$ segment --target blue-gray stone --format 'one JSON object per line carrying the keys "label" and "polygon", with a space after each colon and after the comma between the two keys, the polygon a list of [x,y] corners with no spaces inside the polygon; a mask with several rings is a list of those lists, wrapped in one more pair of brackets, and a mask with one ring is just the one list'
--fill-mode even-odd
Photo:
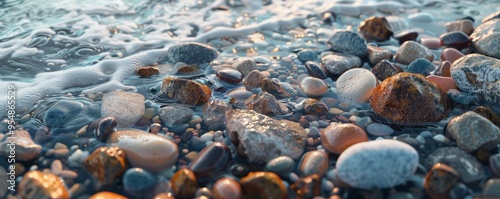
{"label": "blue-gray stone", "polygon": [[83,104],[79,102],[75,101],[63,100],[65,101],[60,101],[56,103],[50,108],[47,110],[43,118],[44,123],[49,127],[53,128],[54,127],[61,127],[75,116],[82,111],[83,107]]}
{"label": "blue-gray stone", "polygon": [[352,55],[335,53],[335,54],[326,55],[321,58],[321,62],[328,72],[335,75],[340,75],[344,73],[346,71],[353,68],[360,67],[361,67],[363,63],[361,59],[359,57]]}
{"label": "blue-gray stone", "polygon": [[405,72],[416,73],[426,76],[430,75],[431,72],[435,70],[433,63],[428,60],[424,58],[420,58],[416,60],[415,60],[408,65],[405,70]]}
{"label": "blue-gray stone", "polygon": [[317,59],[318,57],[318,55],[314,51],[306,49],[307,50],[303,50],[299,52],[298,53],[297,55],[299,60],[303,62],[309,61],[313,61]]}
{"label": "blue-gray stone", "polygon": [[357,56],[362,58],[367,56],[368,54],[367,55],[368,50],[366,42],[358,33],[348,30],[335,30],[331,38],[329,40],[329,44],[331,45],[331,49],[334,51],[343,53]]}
{"label": "blue-gray stone", "polygon": [[267,163],[265,167],[267,171],[270,171],[275,173],[281,176],[284,176],[290,172],[291,172],[294,166],[294,160],[291,158],[287,156],[280,156],[271,160]]}
{"label": "blue-gray stone", "polygon": [[461,181],[467,184],[481,181],[485,176],[485,169],[479,161],[473,156],[457,147],[444,147],[438,149],[428,156],[425,161],[425,165],[429,170],[435,163],[442,163],[447,165],[451,167],[457,171],[460,175]]}
{"label": "blue-gray stone", "polygon": [[189,42],[185,43],[177,44],[170,47],[167,52],[167,56],[170,62],[174,63],[181,62],[188,64],[197,64],[197,65],[211,62],[212,61],[217,58],[219,54],[217,50],[216,50],[210,46],[203,44],[195,42]]}
{"label": "blue-gray stone", "polygon": [[123,178],[123,183],[124,189],[130,192],[137,192],[144,191],[148,189],[153,187],[157,182],[157,180],[156,176],[152,172],[145,170],[141,168],[130,168],[124,173]]}
{"label": "blue-gray stone", "polygon": [[306,62],[305,63],[305,67],[309,75],[315,77],[322,79],[327,79],[328,77],[328,76],[325,71],[323,67],[318,63],[314,61],[308,61]]}

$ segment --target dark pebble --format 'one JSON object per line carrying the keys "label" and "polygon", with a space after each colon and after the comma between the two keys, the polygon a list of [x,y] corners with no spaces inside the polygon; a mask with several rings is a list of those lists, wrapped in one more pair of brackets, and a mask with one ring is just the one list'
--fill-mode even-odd
{"label": "dark pebble", "polygon": [[223,81],[230,83],[240,83],[243,79],[244,77],[242,73],[237,70],[229,68],[225,68],[217,70],[216,75],[217,77]]}
{"label": "dark pebble", "polygon": [[326,73],[326,69],[318,63],[313,61],[308,61],[305,63],[305,67],[309,75],[315,77],[322,79],[327,79],[328,77],[328,75]]}
{"label": "dark pebble", "polygon": [[231,174],[239,178],[243,177],[247,175],[248,175],[249,171],[248,167],[247,167],[244,165],[236,163],[231,166],[229,170]]}
{"label": "dark pebble", "polygon": [[318,55],[314,51],[306,49],[307,50],[303,50],[297,53],[298,59],[303,62],[312,61],[316,60],[318,57]]}
{"label": "dark pebble", "polygon": [[401,69],[393,64],[393,63],[387,60],[382,60],[372,68],[372,73],[381,81],[382,81],[402,71],[401,70]]}
{"label": "dark pebble", "polygon": [[406,67],[405,72],[416,73],[426,76],[430,75],[431,72],[435,70],[433,63],[428,60],[424,58],[420,58],[412,62]]}
{"label": "dark pebble", "polygon": [[453,31],[455,32],[450,32],[442,34],[440,37],[441,45],[453,48],[460,50],[464,48],[468,47],[471,42],[468,36],[464,33],[460,31]]}
{"label": "dark pebble", "polygon": [[228,162],[231,158],[231,154],[229,148],[224,144],[216,142],[202,150],[198,155],[191,163],[189,167],[195,174],[199,178],[206,178],[216,174],[216,173],[224,170]]}
{"label": "dark pebble", "polygon": [[125,190],[130,193],[134,194],[138,194],[138,192],[142,192],[154,187],[154,186],[157,182],[156,175],[149,171],[145,170],[141,168],[131,168],[127,170],[123,176],[123,185]]}
{"label": "dark pebble", "polygon": [[395,32],[393,35],[393,37],[399,41],[399,44],[402,44],[407,41],[416,41],[416,39],[418,36],[419,35],[418,32],[412,31],[402,30],[404,31]]}

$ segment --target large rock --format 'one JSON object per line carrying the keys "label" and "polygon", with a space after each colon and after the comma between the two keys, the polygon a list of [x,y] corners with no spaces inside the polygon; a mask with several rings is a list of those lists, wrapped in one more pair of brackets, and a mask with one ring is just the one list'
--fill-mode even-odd
{"label": "large rock", "polygon": [[442,163],[447,165],[453,168],[459,173],[461,181],[465,183],[470,183],[477,182],[481,180],[485,177],[485,173],[484,169],[482,165],[475,157],[460,149],[456,147],[444,147],[438,149],[432,153],[426,158],[425,163],[426,167],[429,169],[437,163]]}
{"label": "large rock", "polygon": [[391,140],[376,140],[378,141],[362,142],[354,145],[346,149],[339,157],[336,164],[337,176],[344,182],[356,188],[367,189],[379,189],[392,187],[404,183],[412,176],[418,165],[419,161],[419,156],[416,150],[409,145],[399,141]]}
{"label": "large rock", "polygon": [[166,77],[163,81],[161,88],[162,93],[163,93],[162,97],[170,100],[174,100],[181,103],[191,105],[201,105],[209,101],[212,92],[210,88],[206,85],[198,83],[194,81],[186,79],[180,79],[173,77]]}
{"label": "large rock", "polygon": [[215,49],[210,46],[204,44],[193,42],[189,42],[185,43],[177,44],[170,47],[167,52],[167,56],[170,62],[174,63],[181,62],[188,64],[193,64],[200,65],[198,64],[208,63],[217,58],[219,54]]}
{"label": "large rock", "polygon": [[42,150],[42,147],[34,142],[28,132],[24,130],[17,130],[12,132],[14,134],[5,137],[1,143],[0,141],[0,155],[8,159],[14,158],[17,161],[28,161],[32,160],[38,156]]}
{"label": "large rock", "polygon": [[384,118],[394,123],[405,125],[416,125],[433,122],[437,122],[447,117],[452,108],[452,104],[446,93],[437,86],[429,81],[423,76],[419,74],[405,73],[399,73],[386,79],[374,89],[370,104],[374,112]]}
{"label": "large rock", "polygon": [[321,59],[321,63],[326,69],[326,70],[332,74],[336,75],[340,75],[350,69],[354,68],[361,67],[363,62],[362,61],[359,57],[351,55],[343,54],[339,54],[335,54],[327,55],[322,57]]}
{"label": "large rock", "polygon": [[36,170],[34,171],[30,171],[24,174],[23,178],[19,185],[18,194],[23,198],[52,199],[69,199],[70,197],[69,193],[62,180],[57,175],[50,173],[44,173],[40,171]]}
{"label": "large rock", "polygon": [[500,142],[500,128],[487,119],[480,115],[472,111],[469,111],[465,113],[452,119],[448,124],[446,128],[446,133],[456,140],[458,147],[468,152],[472,152],[480,148],[480,147],[487,150],[490,150],[496,147]]}
{"label": "large rock", "polygon": [[329,40],[329,44],[331,45],[331,49],[334,51],[351,55],[354,55],[362,58],[367,56],[367,46],[366,42],[358,33],[348,30],[336,30],[332,35],[332,36]]}
{"label": "large rock", "polygon": [[307,137],[307,132],[297,123],[286,120],[276,120],[267,116],[258,113],[252,110],[231,110],[226,113],[226,128],[229,133],[232,142],[236,145],[239,155],[248,158],[249,162],[264,163],[283,155],[296,159],[300,158],[305,146]]}
{"label": "large rock", "polygon": [[[492,106],[498,112],[500,109],[500,60],[482,55],[478,54],[469,54],[455,61],[451,67],[451,75],[455,83],[459,89],[461,91],[465,94],[469,95],[474,99],[476,103],[485,103],[481,105]],[[459,104],[460,101],[456,100]]]}
{"label": "large rock", "polygon": [[245,102],[247,109],[256,111],[256,112],[267,115],[283,115],[289,113],[288,109],[285,105],[278,101],[276,99],[274,96],[264,91],[258,94],[253,95],[245,101]]}
{"label": "large rock", "polygon": [[496,18],[485,22],[478,26],[470,36],[472,42],[472,46],[475,51],[482,54],[500,59],[500,46],[497,44],[500,43],[500,18]]}
{"label": "large rock", "polygon": [[101,116],[106,117],[110,116],[115,118],[118,122],[118,127],[128,127],[133,125],[143,116],[145,109],[145,97],[141,94],[130,92],[114,92],[105,94],[102,99]]}

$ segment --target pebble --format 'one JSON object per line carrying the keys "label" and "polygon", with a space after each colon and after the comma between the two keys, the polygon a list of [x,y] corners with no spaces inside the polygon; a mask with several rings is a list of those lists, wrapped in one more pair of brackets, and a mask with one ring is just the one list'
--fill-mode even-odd
{"label": "pebble", "polygon": [[320,116],[328,114],[329,110],[325,103],[317,99],[313,98],[310,98],[303,101],[302,104],[304,108],[303,108],[305,113],[309,115],[316,115]]}
{"label": "pebble", "polygon": [[50,169],[53,174],[58,175],[62,172],[63,168],[62,162],[59,160],[54,160],[51,164],[51,165]]}
{"label": "pebble", "polygon": [[419,58],[410,63],[405,69],[405,72],[415,73],[425,75],[423,76],[428,76],[432,72],[435,70],[433,63],[428,60],[423,58]]}
{"label": "pebble", "polygon": [[434,17],[431,13],[425,12],[417,12],[419,13],[412,14],[408,16],[408,19],[414,22],[425,23],[429,23],[434,21]]}
{"label": "pebble", "polygon": [[400,45],[403,44],[408,41],[415,41],[419,34],[418,32],[407,30],[401,30],[403,31],[398,31],[393,33],[393,37],[398,40]]}
{"label": "pebble", "polygon": [[328,151],[335,154],[340,154],[348,148],[353,145],[357,143],[369,141],[365,131],[357,125],[349,123],[345,124],[334,124],[329,126],[321,131],[321,142],[323,147]]}
{"label": "pebble", "polygon": [[[294,159],[298,159],[301,155],[305,147],[307,136],[307,132],[297,123],[286,120],[276,120],[267,116],[258,113],[252,110],[234,110],[226,112],[226,129],[234,144],[237,147],[239,156],[247,157],[250,162],[261,163],[269,162],[271,160],[277,157],[285,155]],[[256,148],[255,146],[261,146]]]}
{"label": "pebble", "polygon": [[224,170],[227,164],[231,158],[231,153],[227,145],[219,142],[215,142],[202,150],[194,160],[190,163],[189,168],[192,172],[193,171],[197,178],[205,178],[210,177],[218,172]]}
{"label": "pebble", "polygon": [[89,197],[89,199],[121,199],[127,199],[127,197],[112,192],[106,191],[100,191],[102,192],[98,192]]}
{"label": "pebble", "polygon": [[454,48],[447,48],[442,51],[441,58],[442,61],[450,61],[448,62],[452,63],[460,58],[464,56],[464,54],[463,53],[459,51]]}
{"label": "pebble", "polygon": [[260,87],[261,81],[265,78],[263,74],[260,72],[256,70],[252,70],[254,71],[249,72],[243,80],[243,83],[246,89],[249,90],[253,89],[254,88]]}
{"label": "pebble", "polygon": [[186,122],[192,118],[194,114],[193,110],[191,108],[181,105],[177,105],[173,104],[175,105],[161,107],[159,111],[159,115],[164,124],[168,126],[172,126],[178,124]]}
{"label": "pebble", "polygon": [[358,31],[367,41],[371,41],[371,40],[379,42],[389,40],[393,32],[392,31],[390,27],[389,23],[386,18],[382,17],[379,17],[373,16],[366,19],[360,23],[358,27]]}
{"label": "pebble", "polygon": [[160,73],[160,71],[157,67],[149,66],[145,66],[147,67],[142,67],[135,70],[135,74],[139,75],[141,79],[142,78],[147,78]]}
{"label": "pebble", "polygon": [[213,141],[214,135],[211,133],[206,133],[204,134],[199,138],[204,142]]}
{"label": "pebble", "polygon": [[114,184],[115,180],[119,179],[124,173],[127,167],[125,151],[117,147],[100,147],[93,152],[87,157],[83,163],[83,167],[90,173],[93,181],[94,188],[97,190],[110,186]]}
{"label": "pebble", "polygon": [[176,44],[170,47],[167,52],[166,56],[171,63],[175,63],[182,62],[188,64],[194,64],[198,65],[211,62],[219,56],[219,52],[210,46],[203,44],[195,42],[186,42],[184,43]]}
{"label": "pebble", "polygon": [[340,99],[350,102],[362,103],[367,102],[370,98],[372,94],[373,89],[377,86],[377,79],[374,74],[370,71],[366,69],[356,68],[358,69],[353,69],[349,70],[340,76],[337,80],[336,88]]}
{"label": "pebble", "polygon": [[212,190],[213,190],[213,194],[215,199],[241,199],[243,194],[242,195],[242,190],[241,186],[236,180],[229,178],[221,178],[214,183]]}
{"label": "pebble", "polygon": [[365,40],[357,33],[350,30],[344,30],[338,29],[333,31],[333,35],[329,38],[329,43],[333,51],[356,56],[362,58],[366,57],[367,53],[367,45]]}
{"label": "pebble", "polygon": [[291,172],[294,166],[294,160],[291,158],[287,156],[280,156],[271,160],[267,163],[265,167],[266,171],[274,172],[275,173],[281,176],[284,176]]}
{"label": "pebble", "polygon": [[391,60],[393,55],[391,51],[381,48],[369,45],[368,46],[368,60],[371,65],[374,65],[384,60]]}
{"label": "pebble", "polygon": [[334,54],[330,54],[322,57],[321,60],[321,64],[325,67],[328,72],[334,75],[340,75],[346,71],[353,68],[361,67],[362,65],[362,61],[359,57],[351,55],[341,54],[336,53]]}
{"label": "pebble", "polygon": [[498,144],[500,144],[500,128],[487,119],[480,115],[472,111],[469,111],[461,115],[455,117],[446,125],[446,134],[452,137],[457,143],[458,147],[468,152],[472,152],[480,148],[487,150],[490,150],[497,147]]}
{"label": "pebble", "polygon": [[301,178],[290,186],[290,190],[294,191],[296,194],[297,199],[311,199],[315,197],[316,196],[320,196],[321,194],[322,181],[320,176],[315,174],[304,177],[302,178]]}
{"label": "pebble", "polygon": [[378,80],[382,81],[400,72],[402,72],[400,68],[396,66],[391,62],[387,60],[383,60],[379,62],[372,68],[372,73],[376,76]]}
{"label": "pebble", "polygon": [[299,163],[298,172],[299,176],[303,177],[315,174],[321,177],[328,171],[329,164],[329,160],[328,156],[325,152],[318,150],[314,151],[310,151],[304,154],[301,159]]}
{"label": "pebble", "polygon": [[367,133],[368,133],[375,136],[387,136],[391,135],[394,131],[390,126],[384,124],[376,123],[372,123],[368,125],[366,129]]}
{"label": "pebble", "polygon": [[417,59],[422,58],[424,58],[432,62],[434,60],[434,56],[431,51],[424,46],[416,42],[412,41],[406,41],[401,45],[394,58],[398,63],[405,64],[409,64]]}
{"label": "pebble", "polygon": [[128,127],[133,125],[144,115],[145,107],[144,103],[145,97],[138,93],[117,91],[105,94],[102,99],[101,116],[104,117],[114,117],[118,123],[118,127]]}
{"label": "pebble", "polygon": [[441,134],[438,134],[434,136],[433,139],[434,140],[437,142],[445,143],[449,144],[451,142],[448,138]]}
{"label": "pebble", "polygon": [[37,170],[33,171],[29,171],[24,174],[20,183],[17,191],[21,198],[47,198],[68,199],[70,198],[69,193],[64,183],[59,177],[54,174],[50,173],[44,173],[40,171]]}
{"label": "pebble", "polygon": [[257,70],[257,66],[255,61],[251,58],[246,57],[242,58],[239,58],[237,61],[232,64],[232,68],[234,68],[243,74],[243,76],[247,76],[251,71]]}
{"label": "pebble", "polygon": [[153,189],[157,182],[157,178],[155,174],[147,170],[140,168],[131,168],[127,170],[126,171],[123,176],[123,188],[128,192],[134,195],[147,195]]}
{"label": "pebble", "polygon": [[420,43],[424,46],[430,49],[439,49],[441,46],[441,42],[439,38],[429,37],[425,38],[421,38],[420,40]]}
{"label": "pebble", "polygon": [[449,22],[444,25],[445,29],[446,27],[447,32],[451,32],[458,31],[465,33],[466,35],[470,35],[473,33],[474,29],[474,25],[472,21],[468,20],[456,20],[458,21]]}
{"label": "pebble", "polygon": [[321,65],[318,63],[314,61],[308,61],[306,62],[305,63],[305,67],[307,71],[310,76],[315,77],[321,79],[327,79],[328,77],[326,69]]}
{"label": "pebble", "polygon": [[481,181],[485,177],[485,173],[484,169],[482,165],[475,157],[460,149],[456,147],[443,147],[438,149],[432,153],[426,158],[425,163],[426,167],[430,169],[434,165],[437,163],[442,163],[447,165],[456,170],[459,174],[462,182],[468,184]]}
{"label": "pebble", "polygon": [[244,77],[244,74],[243,74],[239,71],[235,69],[229,68],[225,67],[227,68],[221,68],[216,71],[216,75],[219,79],[228,83],[235,84],[242,82]]}
{"label": "pebble", "polygon": [[[469,54],[454,62],[451,67],[451,75],[458,88],[465,94],[478,99],[477,101],[483,102],[480,105],[492,106],[493,110],[500,110],[500,83],[498,80],[500,76],[500,60],[482,55],[478,54]],[[457,99],[456,102],[461,103]]]}
{"label": "pebble", "polygon": [[232,110],[232,106],[228,103],[221,100],[215,99],[213,99],[204,104],[202,111],[202,117],[204,124],[208,126],[215,123],[222,123],[224,120],[226,111],[231,110]]}
{"label": "pebble", "polygon": [[376,114],[396,124],[417,125],[420,123],[437,122],[447,117],[452,108],[452,104],[446,93],[440,89],[437,85],[433,84],[420,74],[404,73],[399,73],[385,80],[374,89],[370,105]]}
{"label": "pebble", "polygon": [[455,31],[451,32],[445,33],[440,36],[441,45],[444,46],[451,48],[455,48],[461,50],[459,49],[467,48],[471,42],[468,35],[460,31]]}
{"label": "pebble", "polygon": [[284,115],[288,113],[289,113],[289,111],[287,107],[282,103],[277,100],[274,96],[264,91],[258,94],[255,94],[251,96],[245,102],[246,108],[249,110],[253,110],[259,113],[266,115]]}
{"label": "pebble", "polygon": [[434,73],[436,75],[442,76],[445,77],[451,77],[450,68],[451,70],[451,63],[448,61],[442,61],[440,66],[438,67]]}
{"label": "pebble", "polygon": [[137,167],[158,173],[172,166],[177,161],[178,151],[177,144],[168,138],[161,136],[136,130],[120,130],[111,134],[107,141],[107,143],[118,147],[124,151],[128,161],[132,167]]}
{"label": "pebble", "polygon": [[337,176],[344,182],[355,188],[366,189],[372,189],[376,188],[380,189],[392,187],[404,183],[414,174],[419,162],[419,156],[416,150],[409,145],[399,141],[391,140],[375,140],[377,141],[362,142],[354,145],[346,149],[340,156],[337,161],[336,166]]}
{"label": "pebble", "polygon": [[496,178],[496,179],[491,178],[493,179],[489,179],[484,185],[481,193],[486,196],[499,198],[500,196],[500,179]]}
{"label": "pebble", "polygon": [[193,75],[199,75],[203,73],[203,71],[196,65],[185,65],[185,63],[178,63],[180,64],[176,64],[176,75],[188,75],[186,76]]}
{"label": "pebble", "polygon": [[445,77],[433,75],[430,75],[426,77],[428,80],[437,85],[445,92],[447,92],[452,89],[458,89],[453,80],[451,77]]}
{"label": "pebble", "polygon": [[51,107],[43,114],[43,121],[47,127],[51,128],[53,130],[56,128],[60,127],[64,127],[66,123],[67,123],[73,119],[80,113],[82,112],[84,108],[83,104],[77,101],[63,100],[57,102]]}
{"label": "pebble", "polygon": [[[6,160],[9,159],[14,158],[15,161],[25,162],[30,161],[38,157],[42,150],[42,146],[35,143],[32,139],[29,132],[24,130],[14,130],[11,135],[6,136],[0,143],[0,156],[4,156]],[[13,151],[14,155],[12,156]],[[14,148],[14,150],[10,149]]]}
{"label": "pebble", "polygon": [[279,176],[271,172],[250,172],[247,176],[243,177],[240,182],[243,190],[244,197],[248,198],[271,199],[288,199],[288,192],[285,186]]}
{"label": "pebble", "polygon": [[[320,136],[320,132],[318,128],[316,127],[310,127],[308,134],[308,137],[310,137],[314,139],[319,138]],[[329,123],[327,123],[326,122],[325,127],[329,125]],[[320,122],[322,122],[321,120]]]}
{"label": "pebble", "polygon": [[302,62],[313,61],[317,59],[318,57],[318,55],[313,50],[305,49],[306,50],[302,50],[297,53],[297,58]]}
{"label": "pebble", "polygon": [[268,79],[270,78],[265,78],[261,80],[261,89],[273,95],[278,99],[281,99],[289,97],[290,94],[286,92],[286,91],[283,87],[278,80]]}
{"label": "pebble", "polygon": [[210,99],[212,92],[210,88],[206,85],[198,83],[194,81],[186,79],[181,79],[173,77],[166,77],[163,81],[161,88],[162,93],[164,93],[160,96],[167,99],[174,100],[180,103],[190,105],[201,105],[205,103]]}
{"label": "pebble", "polygon": [[184,168],[179,170],[174,174],[170,180],[171,185],[172,187],[172,191],[176,198],[183,199],[181,198],[191,199],[189,198],[194,198],[197,188],[197,180],[195,175],[191,170]]}
{"label": "pebble", "polygon": [[300,87],[308,97],[321,97],[325,95],[328,91],[328,85],[322,80],[318,78],[312,77],[305,77],[301,82],[299,86],[301,86]]}
{"label": "pebble", "polygon": [[425,178],[424,184],[424,188],[429,195],[431,199],[435,199],[448,198],[449,193],[454,186],[458,184],[459,178],[459,173],[452,168],[446,165],[441,163],[436,163],[427,174]]}

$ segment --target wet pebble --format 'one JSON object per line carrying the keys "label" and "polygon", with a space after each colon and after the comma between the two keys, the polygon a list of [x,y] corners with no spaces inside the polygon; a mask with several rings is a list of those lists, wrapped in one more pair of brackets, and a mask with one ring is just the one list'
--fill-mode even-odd
{"label": "wet pebble", "polygon": [[449,193],[454,186],[458,184],[459,178],[459,173],[452,168],[446,165],[441,163],[436,163],[427,174],[425,178],[424,184],[424,188],[429,195],[433,199],[448,198]]}
{"label": "wet pebble", "polygon": [[224,122],[225,116],[225,112],[229,110],[233,110],[230,104],[221,100],[215,99],[213,99],[204,104],[202,111],[202,118],[205,125],[210,125],[216,123],[222,123],[223,120]]}
{"label": "wet pebble", "polygon": [[235,69],[229,68],[221,68],[216,71],[216,75],[219,79],[228,83],[232,83],[233,84],[239,83],[242,81],[243,81],[244,76],[242,73]]}
{"label": "wet pebble", "polygon": [[400,31],[394,32],[393,37],[398,40],[400,45],[403,44],[408,41],[415,41],[419,34],[418,33],[418,32],[406,30],[404,30]]}
{"label": "wet pebble", "polygon": [[313,77],[315,77],[320,79],[324,79],[328,78],[328,75],[326,74],[326,70],[323,66],[316,62],[312,61],[307,61],[305,64],[306,69],[309,75]]}
{"label": "wet pebble", "polygon": [[263,74],[260,72],[256,70],[252,70],[254,71],[249,72],[243,80],[243,83],[246,89],[250,90],[253,88],[255,88],[260,87],[261,81],[265,78]]}
{"label": "wet pebble", "polygon": [[19,182],[18,194],[23,198],[48,198],[69,199],[70,197],[69,193],[63,182],[59,177],[54,174],[50,173],[44,173],[40,171],[36,170],[34,171],[30,171],[24,174],[20,183]]}
{"label": "wet pebble", "polygon": [[450,68],[451,70],[451,63],[448,61],[443,61],[439,67],[438,67],[434,73],[436,75],[442,76],[445,77],[451,77]]}
{"label": "wet pebble", "polygon": [[346,124],[334,124],[329,126],[321,131],[321,142],[323,147],[328,151],[335,154],[341,154],[345,150],[351,146],[357,143],[369,141],[366,132],[361,128],[354,124],[348,123]]}
{"label": "wet pebble", "polygon": [[119,179],[124,173],[127,167],[126,158],[125,152],[117,147],[100,147],[93,152],[87,157],[83,163],[83,167],[87,169],[91,175],[93,182],[94,188],[99,191],[101,188],[110,186],[114,184],[115,180]]}
{"label": "wet pebble", "polygon": [[279,176],[271,172],[251,172],[246,176],[241,179],[241,184],[243,191],[244,197],[252,198],[269,199],[284,199],[288,198],[288,192],[282,181]]}
{"label": "wet pebble", "polygon": [[[5,159],[12,159],[16,161],[24,162],[32,160],[36,158],[42,151],[42,147],[34,142],[31,137],[29,132],[24,130],[14,130],[11,135],[5,136],[7,137],[0,142],[0,156],[5,157]],[[12,156],[12,152],[15,152],[14,156]]]}
{"label": "wet pebble", "polygon": [[373,16],[366,19],[359,24],[358,31],[367,41],[372,41],[370,40],[379,41],[384,41],[389,40],[392,33],[389,23],[386,18],[382,17],[377,17]]}
{"label": "wet pebble", "polygon": [[320,177],[321,177],[327,172],[329,165],[329,160],[328,156],[325,152],[318,150],[314,151],[310,151],[304,154],[300,161],[298,169],[298,174],[303,177],[311,175],[316,174]]}
{"label": "wet pebble", "polygon": [[468,47],[471,41],[470,41],[468,36],[464,33],[459,31],[453,31],[455,32],[450,32],[442,34],[440,37],[441,45],[444,46],[452,48],[461,49]]}
{"label": "wet pebble", "polygon": [[157,67],[149,66],[145,66],[147,67],[142,67],[136,70],[135,73],[136,74],[140,76],[140,78],[147,78],[160,73],[159,69]]}
{"label": "wet pebble", "polygon": [[241,199],[243,194],[242,195],[242,190],[241,186],[236,180],[229,178],[221,178],[214,183],[212,190],[213,190],[213,194],[215,199]]}
{"label": "wet pebble", "polygon": [[496,178],[494,179],[489,179],[484,185],[481,192],[484,195],[490,197],[500,197],[500,179]]}
{"label": "wet pebble", "polygon": [[333,34],[332,35],[330,39],[329,37],[329,43],[333,51],[355,56],[363,58],[367,55],[367,46],[366,42],[358,33],[348,30],[342,30],[338,29],[340,30],[334,30]]}
{"label": "wet pebble", "polygon": [[227,164],[231,158],[231,153],[228,147],[224,143],[216,142],[203,149],[193,161],[189,164],[189,169],[194,172],[197,178],[205,178],[209,177],[214,174],[223,170],[224,170]]}
{"label": "wet pebble", "polygon": [[217,50],[216,50],[210,46],[203,44],[195,42],[185,42],[187,43],[182,43],[171,46],[168,50],[166,55],[171,63],[175,63],[182,62],[188,64],[201,64],[208,63],[217,58],[219,54]]}
{"label": "wet pebble", "polygon": [[370,64],[374,65],[382,61],[383,60],[388,60],[392,59],[392,55],[393,56],[391,51],[381,48],[369,45],[368,46],[368,60]]}
{"label": "wet pebble", "polygon": [[418,13],[412,14],[408,16],[408,19],[414,22],[425,23],[429,23],[434,21],[434,17],[431,13],[425,12],[420,12]]}
{"label": "wet pebble", "polygon": [[467,112],[454,118],[450,121],[446,127],[446,134],[452,137],[457,143],[458,147],[468,152],[471,152],[481,148],[488,150],[495,148],[500,142],[500,128],[487,119],[480,115],[472,111]]}
{"label": "wet pebble", "polygon": [[109,198],[118,199],[126,199],[128,198],[122,195],[119,195],[119,194],[107,191],[100,191],[102,192],[98,192],[90,196],[89,199],[111,199]]}
{"label": "wet pebble", "polygon": [[351,55],[339,54],[331,54],[329,55],[323,56],[321,59],[321,63],[326,69],[326,70],[332,74],[336,75],[340,75],[346,71],[353,68],[361,67],[362,65],[362,61],[359,57]]}
{"label": "wet pebble", "polygon": [[420,58],[424,58],[430,61],[433,61],[434,57],[434,56],[430,50],[418,43],[413,41],[405,41],[400,47],[398,51],[395,56],[395,60],[400,63],[403,64],[409,64],[415,60]]}
{"label": "wet pebble", "polygon": [[289,113],[289,111],[287,107],[282,103],[277,100],[274,96],[264,91],[258,94],[255,94],[251,96],[245,102],[246,108],[249,110],[253,110],[259,113],[266,115],[283,115]]}
{"label": "wet pebble", "polygon": [[128,127],[133,125],[143,116],[145,109],[144,100],[145,102],[145,97],[139,93],[127,92],[123,92],[113,92],[105,94],[102,99],[101,116],[106,117],[110,116],[116,119],[118,123],[118,127]]}
{"label": "wet pebble", "polygon": [[431,75],[426,77],[427,79],[437,85],[445,92],[447,92],[452,89],[458,89],[455,84],[452,78],[450,77],[445,77],[433,75]]}
{"label": "wet pebble", "polygon": [[303,79],[300,84],[300,87],[308,97],[321,97],[324,95],[328,92],[328,85],[322,80],[318,78],[312,77],[307,77]]}
{"label": "wet pebble", "polygon": [[377,79],[374,74],[370,71],[366,69],[351,69],[343,74],[337,79],[337,83],[336,88],[337,88],[337,92],[341,100],[344,100],[350,102],[360,103],[367,102],[370,98],[372,94],[373,89],[377,86]]}
{"label": "wet pebble", "polygon": [[257,70],[257,66],[255,61],[253,59],[246,57],[244,58],[240,58],[235,62],[232,64],[232,68],[234,68],[243,74],[243,76],[247,76],[251,71],[256,70]]}
{"label": "wet pebble", "polygon": [[296,194],[297,199],[311,199],[315,197],[316,196],[320,196],[321,194],[321,187],[322,181],[320,176],[315,174],[311,175],[301,178],[291,185],[290,186],[290,190],[294,191]]}
{"label": "wet pebble", "polygon": [[281,176],[284,176],[291,172],[294,166],[294,160],[291,158],[287,156],[281,156],[277,157],[268,162],[265,167],[266,171],[274,172],[275,173]]}
{"label": "wet pebble", "polygon": [[328,114],[329,110],[325,103],[317,99],[313,98],[311,98],[304,100],[302,103],[303,108],[306,114],[312,115],[316,115],[320,116]]}
{"label": "wet pebble", "polygon": [[500,154],[496,154],[491,156],[490,155],[489,162],[489,167],[495,176],[500,177]]}
{"label": "wet pebble", "polygon": [[367,126],[366,131],[370,134],[376,136],[386,136],[390,135],[395,131],[389,126],[384,124],[376,123],[372,123]]}
{"label": "wet pebble", "polygon": [[170,180],[172,188],[173,193],[175,197],[180,199],[185,198],[187,199],[194,198],[196,190],[197,190],[197,180],[195,175],[191,170],[184,168],[179,170],[174,174]]}
{"label": "wet pebble", "polygon": [[313,50],[305,49],[307,50],[302,50],[299,52],[297,54],[298,59],[302,62],[313,61],[317,59],[318,57],[318,55]]}
{"label": "wet pebble", "polygon": [[173,77],[166,77],[163,81],[161,88],[163,95],[161,96],[167,99],[174,100],[180,103],[191,105],[200,105],[206,103],[210,98],[212,93],[211,89],[207,86],[188,79],[180,79]]}
{"label": "wet pebble", "polygon": [[431,75],[429,74],[436,69],[433,64],[433,63],[428,60],[423,58],[419,58],[410,63],[405,69],[405,72],[415,73],[424,75],[425,76]]}
{"label": "wet pebble", "polygon": [[157,182],[157,179],[154,173],[148,171],[141,168],[130,168],[124,173],[123,178],[123,188],[128,192],[134,195],[144,195],[152,190],[152,189]]}
{"label": "wet pebble", "polygon": [[391,62],[387,60],[383,60],[379,62],[372,68],[372,73],[381,81],[382,81],[400,72],[402,72],[400,68],[396,66]]}
{"label": "wet pebble", "polygon": [[481,181],[485,177],[485,173],[484,169],[482,165],[475,157],[460,149],[456,147],[443,147],[438,149],[429,155],[425,160],[425,164],[429,169],[437,163],[442,163],[447,165],[451,167],[456,170],[459,174],[462,182],[467,184]]}
{"label": "wet pebble", "polygon": [[441,42],[439,38],[429,37],[425,37],[427,38],[422,38],[420,39],[420,43],[424,46],[430,49],[439,49],[441,46]]}
{"label": "wet pebble", "polygon": [[450,61],[448,62],[452,63],[460,58],[464,56],[465,55],[461,52],[453,48],[447,48],[443,50],[441,54],[441,60],[444,61]]}
{"label": "wet pebble", "polygon": [[181,105],[172,105],[170,106],[166,106],[162,107],[159,111],[159,115],[164,124],[168,126],[172,126],[178,124],[186,122],[191,119],[194,113],[192,109],[188,107]]}
{"label": "wet pebble", "polygon": [[289,97],[290,94],[285,90],[278,80],[266,78],[265,78],[261,80],[261,85],[260,85],[262,90],[267,92],[273,95],[278,99],[281,99]]}

